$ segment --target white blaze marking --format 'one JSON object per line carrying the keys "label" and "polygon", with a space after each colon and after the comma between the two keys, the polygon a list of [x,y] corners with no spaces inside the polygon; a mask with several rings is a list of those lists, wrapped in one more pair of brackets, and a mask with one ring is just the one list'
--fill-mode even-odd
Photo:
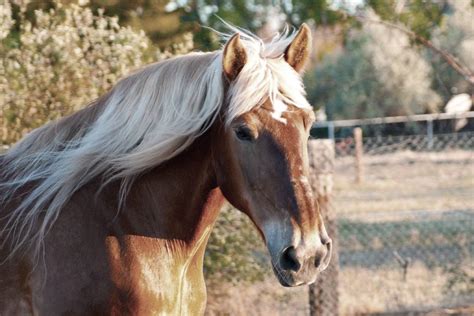
{"label": "white blaze marking", "polygon": [[271,115],[273,119],[274,119],[285,124],[287,123],[287,120],[286,119],[282,117],[282,115],[288,108],[288,107],[280,98],[276,98],[274,102],[273,103],[273,108],[274,110]]}
{"label": "white blaze marking", "polygon": [[[300,182],[307,184],[309,184],[309,182],[306,176],[301,176],[300,178]],[[300,170],[302,169],[300,166]]]}

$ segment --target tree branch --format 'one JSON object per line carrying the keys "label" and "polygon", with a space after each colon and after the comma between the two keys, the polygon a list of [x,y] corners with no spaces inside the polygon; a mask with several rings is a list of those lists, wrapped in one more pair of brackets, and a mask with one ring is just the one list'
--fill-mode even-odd
{"label": "tree branch", "polygon": [[457,72],[469,83],[474,86],[474,73],[466,66],[459,61],[455,56],[448,52],[434,45],[431,41],[412,31],[406,28],[396,24],[385,21],[369,19],[365,17],[361,16],[355,16],[359,21],[380,24],[390,28],[396,29],[406,34],[413,39],[417,40],[430,49],[439,55],[445,60],[447,64]]}

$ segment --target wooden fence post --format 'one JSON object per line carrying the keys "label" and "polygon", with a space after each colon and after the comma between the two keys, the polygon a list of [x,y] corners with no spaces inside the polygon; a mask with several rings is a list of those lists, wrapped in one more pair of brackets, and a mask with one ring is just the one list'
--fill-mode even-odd
{"label": "wooden fence post", "polygon": [[355,144],[355,171],[356,169],[355,182],[357,183],[361,183],[363,178],[363,139],[362,130],[360,127],[356,127],[353,131]]}
{"label": "wooden fence post", "polygon": [[337,229],[336,220],[334,210],[331,206],[331,195],[333,184],[334,161],[335,157],[334,141],[329,139],[323,140],[310,140],[308,148],[309,153],[310,175],[310,182],[318,204],[328,233],[333,242],[333,249],[331,262],[327,269],[320,275],[314,284],[309,286],[309,303],[310,315],[315,316],[321,316],[338,315],[339,298],[338,295],[338,277],[339,269],[338,252]]}

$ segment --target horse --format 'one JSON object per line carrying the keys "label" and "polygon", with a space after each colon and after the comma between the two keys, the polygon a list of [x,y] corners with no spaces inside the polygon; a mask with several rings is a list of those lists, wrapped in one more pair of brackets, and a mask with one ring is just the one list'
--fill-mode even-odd
{"label": "horse", "polygon": [[205,313],[206,290],[203,272],[203,259],[207,242],[221,207],[227,201],[251,219],[267,247],[275,276],[283,286],[289,287],[313,283],[320,272],[328,266],[331,255],[331,244],[308,179],[307,139],[315,116],[306,99],[301,75],[310,55],[311,37],[309,26],[303,25],[296,31],[283,33],[266,42],[249,32],[234,27],[221,50],[205,53],[195,52],[146,66],[119,81],[109,92],[79,111],[34,130],[0,157],[0,315],[193,315]]}

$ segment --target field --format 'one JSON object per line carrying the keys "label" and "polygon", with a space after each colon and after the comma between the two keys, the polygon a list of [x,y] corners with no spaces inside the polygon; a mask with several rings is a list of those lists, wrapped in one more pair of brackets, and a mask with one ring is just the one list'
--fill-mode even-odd
{"label": "field", "polygon": [[[381,268],[375,273],[369,269],[361,267],[349,267],[341,269],[339,290],[340,310],[340,315],[357,315],[383,313],[401,313],[405,315],[408,311],[429,312],[435,310],[445,310],[473,304],[472,295],[459,295],[454,300],[442,288],[435,285],[445,283],[447,277],[441,269],[427,269],[423,264],[415,263],[410,270],[407,281],[403,281],[403,273],[397,268]],[[251,285],[245,284],[230,286],[211,297],[207,309],[207,315],[282,315],[297,315],[306,316],[309,312],[307,287],[289,288],[282,288],[273,277],[269,276],[265,281],[256,283]],[[440,315],[450,315],[447,311]]]}
{"label": "field", "polygon": [[401,211],[423,210],[430,211],[463,210],[472,210],[474,203],[474,152],[468,151],[451,151],[420,153],[406,151],[391,154],[363,157],[364,165],[363,182],[355,186],[354,182],[355,172],[353,157],[343,157],[337,158],[335,177],[334,202],[338,214],[351,214],[363,212],[397,212],[396,217],[400,219]]}

